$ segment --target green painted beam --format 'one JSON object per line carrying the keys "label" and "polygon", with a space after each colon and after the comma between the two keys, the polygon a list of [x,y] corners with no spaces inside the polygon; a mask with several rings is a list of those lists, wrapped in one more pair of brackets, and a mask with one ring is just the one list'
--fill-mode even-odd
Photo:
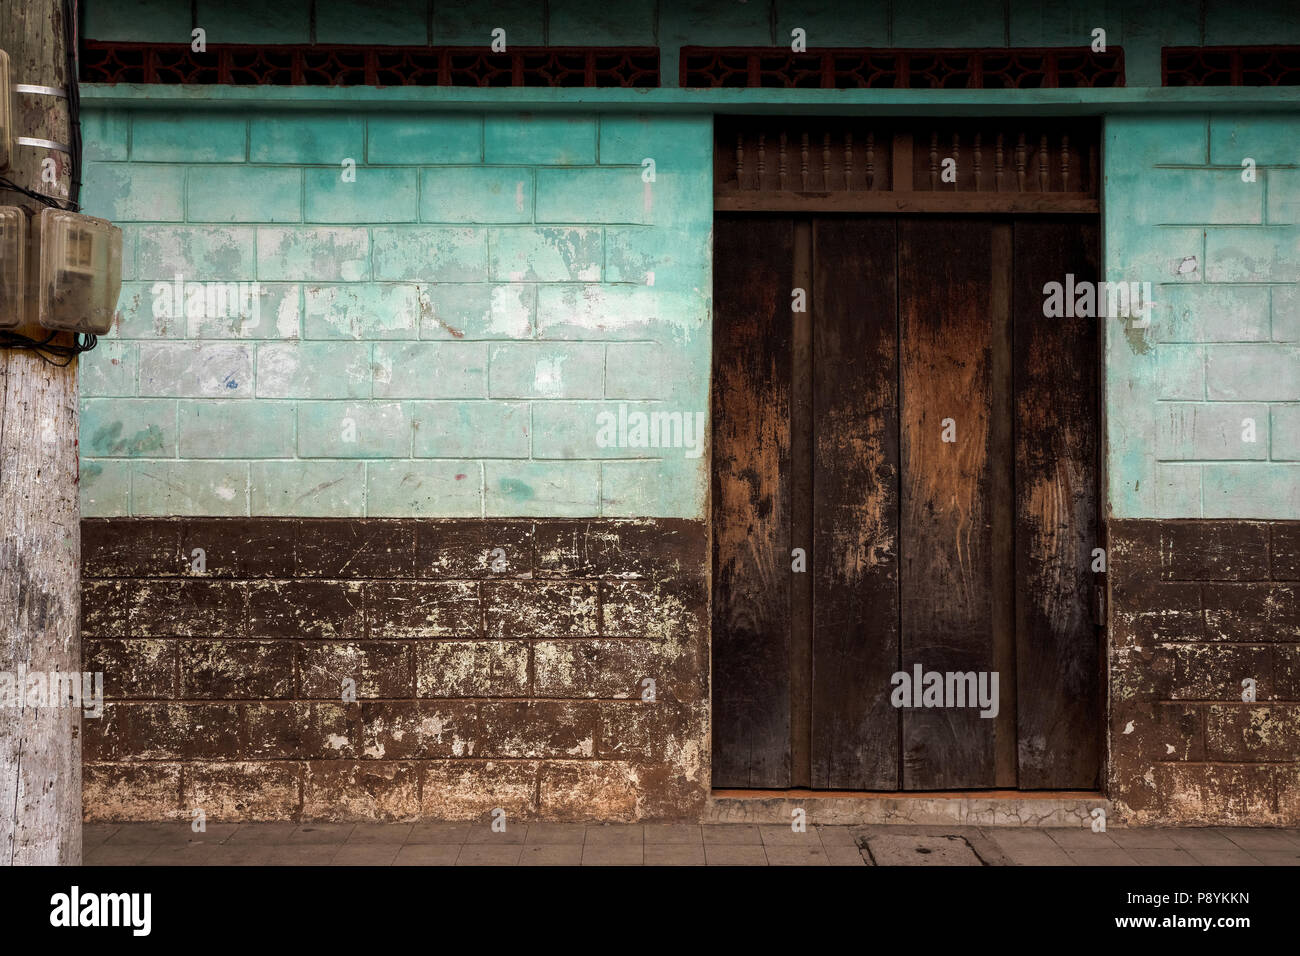
{"label": "green painted beam", "polygon": [[960,91],[940,90],[675,89],[621,89],[429,87],[328,87],[107,84],[82,84],[81,101],[96,108],[241,109],[254,105],[266,109],[317,109],[525,111],[562,110],[709,113],[756,113],[780,110],[813,114],[934,115],[1095,115],[1130,112],[1243,111],[1300,110],[1300,87],[1221,87],[991,90]]}

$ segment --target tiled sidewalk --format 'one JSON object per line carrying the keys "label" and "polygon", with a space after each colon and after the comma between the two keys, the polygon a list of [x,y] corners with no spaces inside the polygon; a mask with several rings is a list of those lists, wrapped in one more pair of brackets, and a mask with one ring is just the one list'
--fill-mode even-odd
{"label": "tiled sidewalk", "polygon": [[87,865],[924,865],[1300,865],[1300,830],[1254,829],[1115,829],[1099,834],[1086,829],[848,826],[812,827],[802,834],[780,825],[614,825],[520,824],[498,834],[479,824],[213,824],[197,834],[184,822],[84,826],[84,860]]}

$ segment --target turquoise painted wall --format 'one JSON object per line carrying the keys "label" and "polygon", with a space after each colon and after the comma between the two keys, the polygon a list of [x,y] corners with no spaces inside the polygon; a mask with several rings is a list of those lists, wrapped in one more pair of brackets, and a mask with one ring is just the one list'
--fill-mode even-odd
{"label": "turquoise painted wall", "polygon": [[[1300,514],[1300,192],[1300,118],[1293,114],[1218,114],[1109,117],[1105,137],[1105,261],[1108,281],[1151,281],[1155,305],[1147,328],[1132,319],[1108,318],[1105,371],[1112,512],[1120,517],[1293,518]],[[1242,164],[1254,160],[1254,183]]]}
{"label": "turquoise painted wall", "polygon": [[[127,261],[119,327],[82,361],[83,512],[88,515],[705,515],[707,460],[681,449],[611,448],[598,441],[600,412],[707,412],[710,337],[711,121],[707,114],[386,113],[362,107],[293,114],[264,107],[182,113],[85,106],[85,209],[124,226]],[[1107,319],[1105,375],[1110,511],[1120,517],[1293,517],[1300,512],[1300,121],[1294,112],[1254,115],[1226,106],[1211,114],[1116,113],[1106,118],[1104,248],[1107,279],[1153,283],[1156,305],[1149,327]],[[661,46],[665,86],[676,84],[678,46],[785,43],[796,25],[808,31],[809,45],[1082,45],[1098,25],[1125,51],[1129,87],[1158,86],[1160,46],[1300,41],[1300,5],[1289,0],[1111,1],[971,0],[933,4],[671,0],[504,2],[485,7],[406,0],[375,6],[353,0],[277,4],[199,0],[196,17],[177,0],[89,0],[84,33],[91,38],[179,42],[200,24],[211,42],[484,43],[492,27],[505,26],[511,44],[640,44]],[[257,311],[166,308],[177,273],[190,283],[258,283]],[[1037,101],[1028,92],[997,94],[998,109]],[[1256,182],[1241,181],[1241,160],[1256,160]],[[356,182],[343,181],[343,160],[356,160]],[[655,182],[644,182],[642,160],[655,160]],[[341,105],[360,91],[334,90]]]}
{"label": "turquoise painted wall", "polygon": [[119,324],[81,364],[82,507],[84,515],[551,516],[702,515],[708,455],[693,454],[687,435],[667,435],[658,448],[602,440],[600,413],[707,414],[711,337],[711,118],[492,114],[315,115],[263,112],[250,116],[103,111],[86,115],[85,211],[123,226],[125,259]]}

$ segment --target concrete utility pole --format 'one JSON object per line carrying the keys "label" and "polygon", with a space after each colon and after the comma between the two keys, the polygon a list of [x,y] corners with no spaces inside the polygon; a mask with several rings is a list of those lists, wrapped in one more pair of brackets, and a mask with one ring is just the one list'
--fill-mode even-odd
{"label": "concrete utility pole", "polygon": [[[81,712],[73,706],[52,706],[48,689],[40,707],[30,706],[26,674],[80,673],[80,552],[78,482],[78,396],[75,360],[60,369],[27,349],[0,348],[0,669],[18,682],[18,706],[0,706],[0,863],[78,865],[81,861]],[[9,54],[11,83],[63,89],[77,78],[68,75],[64,4],[56,0],[8,0],[0,4],[0,47]],[[37,146],[14,144],[11,166],[0,174],[21,187],[67,200],[71,158],[65,153]],[[71,144],[68,98],[20,91],[13,96],[14,135]],[[40,210],[42,205],[16,191],[0,188],[0,204]],[[43,182],[42,169],[46,159],[54,160],[58,183]],[[41,340],[47,331],[25,326],[16,331]]]}

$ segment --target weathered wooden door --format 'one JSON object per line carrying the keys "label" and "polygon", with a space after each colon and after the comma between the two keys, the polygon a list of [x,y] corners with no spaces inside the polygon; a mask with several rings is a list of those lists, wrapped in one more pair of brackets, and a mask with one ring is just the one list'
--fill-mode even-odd
{"label": "weathered wooden door", "polygon": [[[1100,662],[1091,560],[1097,541],[1097,320],[1043,317],[1044,283],[1096,281],[1096,222],[1086,217],[824,216],[763,215],[720,216],[715,228],[714,471],[714,785],[718,787],[941,790],[978,788],[1073,789],[1096,787],[1100,762]],[[997,676],[996,714],[950,693],[936,705],[893,693],[919,667],[922,674]]]}

